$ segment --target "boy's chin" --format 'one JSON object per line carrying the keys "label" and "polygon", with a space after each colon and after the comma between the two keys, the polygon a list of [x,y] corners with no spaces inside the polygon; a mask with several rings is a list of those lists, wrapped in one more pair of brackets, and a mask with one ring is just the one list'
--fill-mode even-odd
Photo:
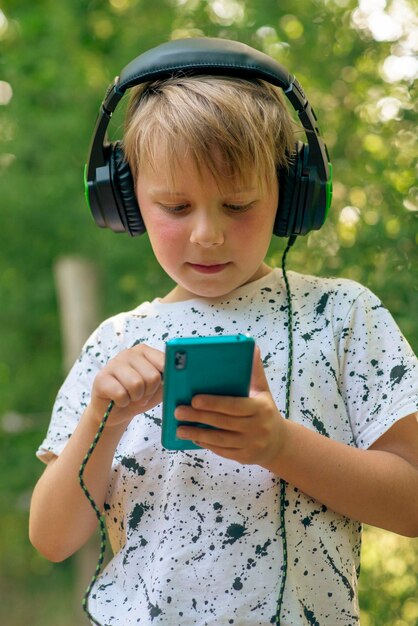
{"label": "boy's chin", "polygon": [[230,287],[229,285],[219,286],[221,285],[210,285],[208,281],[202,281],[202,283],[192,284],[187,282],[177,283],[176,287],[164,298],[164,302],[179,302],[197,298],[220,298],[229,294],[240,285]]}
{"label": "boy's chin", "polygon": [[193,277],[188,276],[182,278],[171,276],[171,277],[177,285],[165,300],[167,302],[176,302],[199,298],[217,299],[226,297],[239,288],[260,278],[270,272],[271,268],[263,264],[256,272],[248,277],[244,275],[238,276],[227,276],[222,272],[223,276],[218,273]]}

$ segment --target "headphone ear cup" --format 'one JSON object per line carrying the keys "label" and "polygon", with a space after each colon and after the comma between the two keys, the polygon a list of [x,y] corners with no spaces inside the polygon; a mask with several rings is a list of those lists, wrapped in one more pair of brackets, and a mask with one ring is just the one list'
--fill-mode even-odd
{"label": "headphone ear cup", "polygon": [[278,173],[279,189],[279,203],[273,230],[274,235],[284,237],[288,237],[295,233],[294,229],[296,221],[299,202],[301,179],[302,175],[303,155],[305,145],[301,142],[295,143],[295,150],[288,160],[288,167],[281,167]]}
{"label": "headphone ear cup", "polygon": [[119,214],[127,232],[132,236],[136,236],[144,233],[146,228],[142,218],[136,196],[132,174],[124,153],[123,145],[121,141],[116,141],[111,147],[110,163],[111,171],[111,178],[115,197],[117,201]]}

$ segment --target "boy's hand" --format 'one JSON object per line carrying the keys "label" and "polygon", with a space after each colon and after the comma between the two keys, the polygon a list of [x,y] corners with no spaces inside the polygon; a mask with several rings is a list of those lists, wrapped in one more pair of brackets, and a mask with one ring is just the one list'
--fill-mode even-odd
{"label": "boy's hand", "polygon": [[162,375],[165,357],[165,353],[144,344],[139,344],[122,351],[108,362],[97,375],[93,384],[90,405],[101,420],[111,400],[115,401],[114,406],[106,426],[118,426],[124,423],[128,424],[135,415],[149,410],[162,401]]}
{"label": "boy's hand", "polygon": [[195,422],[213,426],[220,430],[214,430],[182,425],[177,428],[177,437],[184,439],[190,439],[203,448],[210,450],[222,457],[234,460],[243,464],[257,464],[267,468],[282,450],[285,420],[277,408],[269,389],[258,347],[255,347],[250,392],[249,398],[207,395],[200,395],[193,397],[192,406],[178,406],[174,414],[178,420]]}

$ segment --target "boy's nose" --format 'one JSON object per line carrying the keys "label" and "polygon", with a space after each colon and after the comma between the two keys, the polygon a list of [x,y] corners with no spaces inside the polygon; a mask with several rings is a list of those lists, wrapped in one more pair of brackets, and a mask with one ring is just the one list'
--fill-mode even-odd
{"label": "boy's nose", "polygon": [[200,216],[195,221],[190,236],[190,242],[205,247],[221,246],[224,242],[224,233],[220,220],[210,216]]}

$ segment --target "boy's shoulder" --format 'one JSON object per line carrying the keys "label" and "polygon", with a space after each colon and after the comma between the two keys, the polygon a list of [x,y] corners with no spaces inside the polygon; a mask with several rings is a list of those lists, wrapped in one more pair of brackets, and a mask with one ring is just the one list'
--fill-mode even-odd
{"label": "boy's shoulder", "polygon": [[142,321],[151,315],[151,307],[149,302],[143,302],[135,308],[117,313],[108,317],[103,320],[89,338],[89,342],[95,345],[101,345],[112,350],[112,346],[120,348],[120,346],[127,342],[133,342],[132,338],[137,330],[141,327]]}
{"label": "boy's shoulder", "polygon": [[316,297],[320,295],[325,298],[341,298],[352,303],[354,301],[363,294],[371,293],[369,289],[360,283],[351,279],[338,277],[327,277],[304,274],[293,271],[288,271],[289,281],[292,295],[298,298],[302,298]]}
{"label": "boy's shoulder", "polygon": [[317,322],[319,318],[326,319],[338,330],[345,321],[369,317],[371,314],[377,321],[386,309],[378,297],[367,287],[358,282],[351,279],[336,277],[319,277],[290,271],[288,272],[294,312]]}

